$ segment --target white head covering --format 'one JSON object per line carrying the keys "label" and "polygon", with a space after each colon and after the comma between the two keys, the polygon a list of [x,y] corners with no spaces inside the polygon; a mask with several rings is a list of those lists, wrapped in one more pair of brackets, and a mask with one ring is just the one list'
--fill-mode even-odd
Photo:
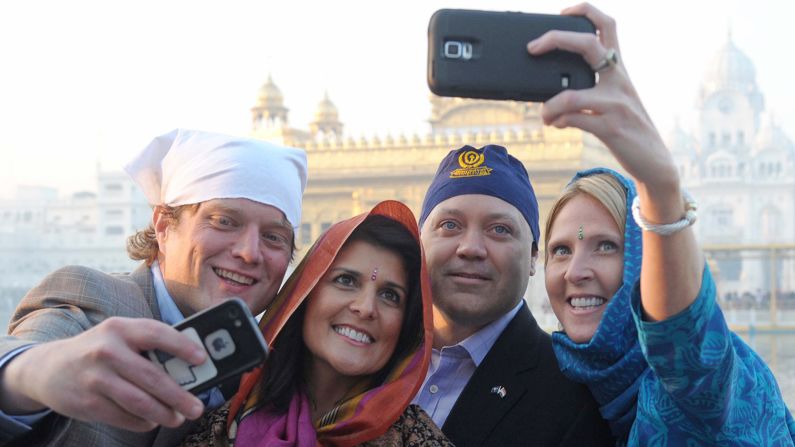
{"label": "white head covering", "polygon": [[302,195],[307,182],[307,161],[305,151],[298,149],[278,146],[264,141],[191,130],[178,129],[154,139],[143,151],[125,166],[125,170],[141,188],[150,204],[174,206],[193,204],[213,199],[232,198],[243,198],[273,206],[283,212],[292,226],[296,229],[300,223]]}

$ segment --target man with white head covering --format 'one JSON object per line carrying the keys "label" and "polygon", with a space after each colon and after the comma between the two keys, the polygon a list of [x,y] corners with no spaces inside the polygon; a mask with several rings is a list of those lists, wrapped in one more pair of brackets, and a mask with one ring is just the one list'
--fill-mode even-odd
{"label": "man with white head covering", "polygon": [[300,223],[301,199],[306,183],[306,155],[302,150],[280,147],[261,141],[195,131],[177,130],[154,139],[125,169],[139,185],[154,208],[151,226],[128,239],[129,256],[145,261],[134,273],[111,276],[85,267],[71,266],[54,271],[22,299],[9,325],[9,335],[0,339],[0,444],[9,440],[26,445],[136,446],[145,445],[170,445],[180,440],[187,426],[186,419],[197,419],[206,407],[222,405],[225,397],[215,388],[200,399],[185,391],[162,370],[139,353],[156,348],[197,365],[205,360],[203,348],[169,325],[232,296],[241,297],[255,314],[262,312],[276,295],[294,250],[294,230]]}

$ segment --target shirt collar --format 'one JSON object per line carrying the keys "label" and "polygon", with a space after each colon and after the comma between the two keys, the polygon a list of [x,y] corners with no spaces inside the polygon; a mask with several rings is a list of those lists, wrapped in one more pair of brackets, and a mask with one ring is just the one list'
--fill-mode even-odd
{"label": "shirt collar", "polygon": [[183,320],[184,316],[178,308],[175,302],[169,293],[167,289],[159,267],[159,263],[156,259],[150,267],[153,279],[153,283],[155,294],[161,317],[161,321],[167,324],[172,325]]}
{"label": "shirt collar", "polygon": [[523,298],[514,308],[496,320],[490,323],[459,343],[458,345],[466,349],[476,366],[479,366],[498,338],[523,305]]}

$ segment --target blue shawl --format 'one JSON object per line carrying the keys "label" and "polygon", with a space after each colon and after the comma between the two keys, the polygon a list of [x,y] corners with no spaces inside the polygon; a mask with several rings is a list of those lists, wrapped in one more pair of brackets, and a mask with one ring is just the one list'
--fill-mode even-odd
{"label": "blue shawl", "polygon": [[553,347],[563,374],[570,379],[588,386],[600,406],[600,412],[608,422],[614,435],[621,441],[626,439],[635,419],[638,391],[642,379],[650,370],[641,350],[636,327],[630,308],[630,300],[633,288],[639,280],[642,255],[642,232],[633,219],[630,207],[636,193],[634,183],[613,170],[602,168],[596,168],[579,172],[572,180],[600,173],[606,173],[618,179],[626,189],[627,203],[627,217],[624,232],[624,260],[622,285],[609,302],[594,336],[588,343],[575,343],[563,332],[553,332]]}

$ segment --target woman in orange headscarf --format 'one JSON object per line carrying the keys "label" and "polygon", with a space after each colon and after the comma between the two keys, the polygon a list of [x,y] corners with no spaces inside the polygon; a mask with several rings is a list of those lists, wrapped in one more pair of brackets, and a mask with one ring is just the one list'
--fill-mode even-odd
{"label": "woman in orange headscarf", "polygon": [[410,445],[452,445],[419,407],[409,404],[424,379],[430,357],[432,326],[430,288],[420,246],[415,216],[404,204],[385,200],[368,212],[334,225],[316,242],[291,276],[261,321],[260,326],[272,349],[270,357],[262,367],[243,377],[239,391],[230,403],[205,418],[201,431],[187,438],[184,445],[295,446]]}

